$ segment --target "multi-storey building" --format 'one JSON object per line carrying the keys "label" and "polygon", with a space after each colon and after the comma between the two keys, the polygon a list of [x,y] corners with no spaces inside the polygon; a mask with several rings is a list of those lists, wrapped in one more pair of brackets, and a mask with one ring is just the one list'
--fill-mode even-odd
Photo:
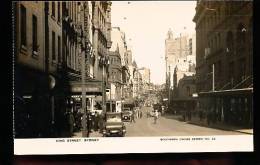
{"label": "multi-storey building", "polygon": [[[108,58],[108,50],[111,46],[110,34],[111,26],[111,2],[108,1],[100,2],[81,1],[77,2],[39,2],[41,1],[25,2],[14,2],[15,10],[15,46],[15,109],[23,109],[22,111],[18,110],[15,111],[15,122],[17,130],[17,137],[42,137],[69,136],[65,131],[69,132],[71,128],[66,127],[68,123],[66,115],[70,111],[75,109],[72,96],[81,94],[82,67],[86,71],[85,80],[86,94],[95,96],[102,95],[105,101],[105,87],[107,83],[109,61]],[[94,100],[88,98],[88,103],[93,109]],[[82,62],[83,57],[85,57],[85,68],[83,67]]]}
{"label": "multi-storey building", "polygon": [[[108,80],[110,85],[111,94],[111,98],[110,99],[110,94],[109,92],[109,96],[108,100],[110,101],[111,100],[113,104],[112,110],[115,111],[115,105],[116,101],[121,101],[122,95],[122,72],[121,57],[119,52],[119,48],[118,45],[116,50],[112,50],[113,46],[112,47],[109,52],[110,53],[110,57],[109,61],[110,61],[109,71],[109,75],[110,75]],[[115,43],[112,37],[112,45],[115,44],[116,44],[116,41]]]}
{"label": "multi-storey building", "polygon": [[[252,102],[253,72],[252,33],[252,1],[207,1],[201,0],[197,2],[196,13],[193,20],[196,24],[196,79],[197,91],[200,93],[208,93],[207,97],[212,98],[216,90],[220,94],[216,101],[217,107],[223,107],[218,109],[213,108],[215,112],[224,116],[224,120],[230,122],[247,121],[252,121]],[[224,99],[224,95],[229,97]],[[240,92],[236,92],[238,88]],[[243,118],[241,114],[245,114]]]}
{"label": "multi-storey building", "polygon": [[[94,78],[98,80],[102,80],[102,76],[103,78],[104,76],[106,81],[107,80],[108,74],[108,63],[109,55],[108,51],[112,44],[111,39],[111,5],[112,3],[108,1],[93,1],[92,4],[92,23],[93,21],[92,27],[93,31],[92,32],[93,40],[92,45],[93,43],[93,49],[95,57],[93,75]],[[102,70],[103,66],[104,66],[106,70],[103,76],[103,72]]]}
{"label": "multi-storey building", "polygon": [[132,62],[131,63],[132,57],[132,51],[127,49],[126,37],[124,32],[118,27],[113,27],[111,32],[111,36],[113,44],[112,45],[111,50],[118,50],[121,59],[121,63],[122,69],[121,67],[122,81],[122,98],[125,99],[126,99],[132,96],[131,90],[132,92],[131,76],[130,70]]}
{"label": "multi-storey building", "polygon": [[143,69],[139,71],[141,75],[142,79],[142,83],[143,93],[148,94],[150,87],[150,70],[151,69],[147,68],[144,67]]}
{"label": "multi-storey building", "polygon": [[175,68],[178,62],[179,57],[180,58],[183,58],[187,56],[188,52],[187,45],[188,47],[187,36],[188,35],[181,35],[181,33],[179,37],[174,37],[173,34],[172,30],[170,29],[167,34],[167,37],[165,41],[165,51],[166,69],[166,83],[168,87],[168,88],[173,87],[173,81],[171,81],[172,75]]}
{"label": "multi-storey building", "polygon": [[[49,100],[40,99],[45,95],[48,94],[49,87],[48,86],[48,72],[46,72],[48,67],[45,62],[45,55],[44,24],[45,26],[44,17],[44,3],[34,1],[36,2],[18,2],[14,3],[15,9],[15,37],[15,55],[14,53],[15,61],[15,70],[14,74],[15,82],[14,86],[15,90],[15,106],[14,104],[15,112],[14,111],[15,119],[15,138],[28,137],[41,137],[48,136],[48,132],[43,128],[47,126],[51,126],[51,110],[44,107],[50,106]],[[41,118],[45,121],[36,120]],[[35,126],[34,128],[31,124]],[[46,113],[46,115],[42,114]]]}
{"label": "multi-storey building", "polygon": [[[252,5],[252,1],[226,2],[218,2],[198,1],[196,9],[196,14],[193,21],[196,22],[197,40],[197,55],[196,59],[197,63],[197,83],[198,91],[208,91],[212,89],[210,73],[212,72],[212,64],[215,64],[215,88],[217,89],[232,88],[251,75],[252,79]],[[223,68],[227,68],[224,72]]]}
{"label": "multi-storey building", "polygon": [[[36,1],[32,2],[15,2],[15,38],[16,42],[15,67],[15,96],[23,101],[23,104],[15,104],[15,119],[17,137],[21,136],[32,137],[53,137],[63,134],[59,130],[66,131],[59,128],[60,120],[62,117],[61,107],[65,107],[66,97],[59,95],[63,92],[59,89],[63,89],[62,79],[59,73],[61,68],[62,58],[62,6],[60,2],[51,2],[53,3]],[[19,123],[26,125],[24,128],[19,128]],[[23,113],[18,113],[18,109],[23,109]],[[20,130],[23,135],[18,135]],[[56,108],[58,104],[60,108]],[[21,122],[21,117],[24,120]]]}

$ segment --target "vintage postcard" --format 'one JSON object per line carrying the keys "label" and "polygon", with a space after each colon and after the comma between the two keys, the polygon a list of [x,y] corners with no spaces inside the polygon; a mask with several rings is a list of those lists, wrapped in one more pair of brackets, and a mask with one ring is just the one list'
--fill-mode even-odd
{"label": "vintage postcard", "polygon": [[14,79],[13,83],[14,149],[14,155],[77,154],[141,153],[215,152],[225,152],[254,151],[253,140],[253,29],[252,21],[253,1],[214,1],[199,0],[195,1],[21,1],[12,3],[13,36],[14,46],[13,59]]}

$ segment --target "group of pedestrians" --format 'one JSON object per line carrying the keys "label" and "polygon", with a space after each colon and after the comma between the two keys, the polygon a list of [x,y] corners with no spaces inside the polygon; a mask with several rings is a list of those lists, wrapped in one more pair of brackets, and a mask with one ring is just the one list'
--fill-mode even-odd
{"label": "group of pedestrians", "polygon": [[135,122],[134,123],[136,122],[135,118],[136,119],[142,118],[142,114],[143,116],[142,112],[139,107],[137,108],[132,111],[131,118],[131,122]]}

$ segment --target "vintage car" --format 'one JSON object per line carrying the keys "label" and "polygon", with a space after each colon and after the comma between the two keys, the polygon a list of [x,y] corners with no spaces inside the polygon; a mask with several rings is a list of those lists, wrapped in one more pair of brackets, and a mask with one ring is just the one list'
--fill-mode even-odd
{"label": "vintage car", "polygon": [[128,122],[129,121],[130,123],[132,115],[132,111],[129,109],[125,109],[124,111],[123,109],[122,116],[122,121],[124,121]]}
{"label": "vintage car", "polygon": [[105,115],[105,119],[103,129],[103,135],[104,137],[109,136],[125,136],[126,130],[126,128],[122,120],[122,113],[114,112],[107,112]]}

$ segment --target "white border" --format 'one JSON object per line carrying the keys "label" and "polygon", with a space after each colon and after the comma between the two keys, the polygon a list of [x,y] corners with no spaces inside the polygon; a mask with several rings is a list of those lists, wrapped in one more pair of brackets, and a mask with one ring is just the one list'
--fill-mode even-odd
{"label": "white border", "polygon": [[83,138],[55,138],[33,139],[14,139],[14,155],[47,155],[58,154],[56,155],[65,154],[98,154],[141,153],[175,153],[198,152],[250,152],[254,151],[253,142],[253,135],[226,135],[222,136],[181,136],[147,137],[119,137]]}

